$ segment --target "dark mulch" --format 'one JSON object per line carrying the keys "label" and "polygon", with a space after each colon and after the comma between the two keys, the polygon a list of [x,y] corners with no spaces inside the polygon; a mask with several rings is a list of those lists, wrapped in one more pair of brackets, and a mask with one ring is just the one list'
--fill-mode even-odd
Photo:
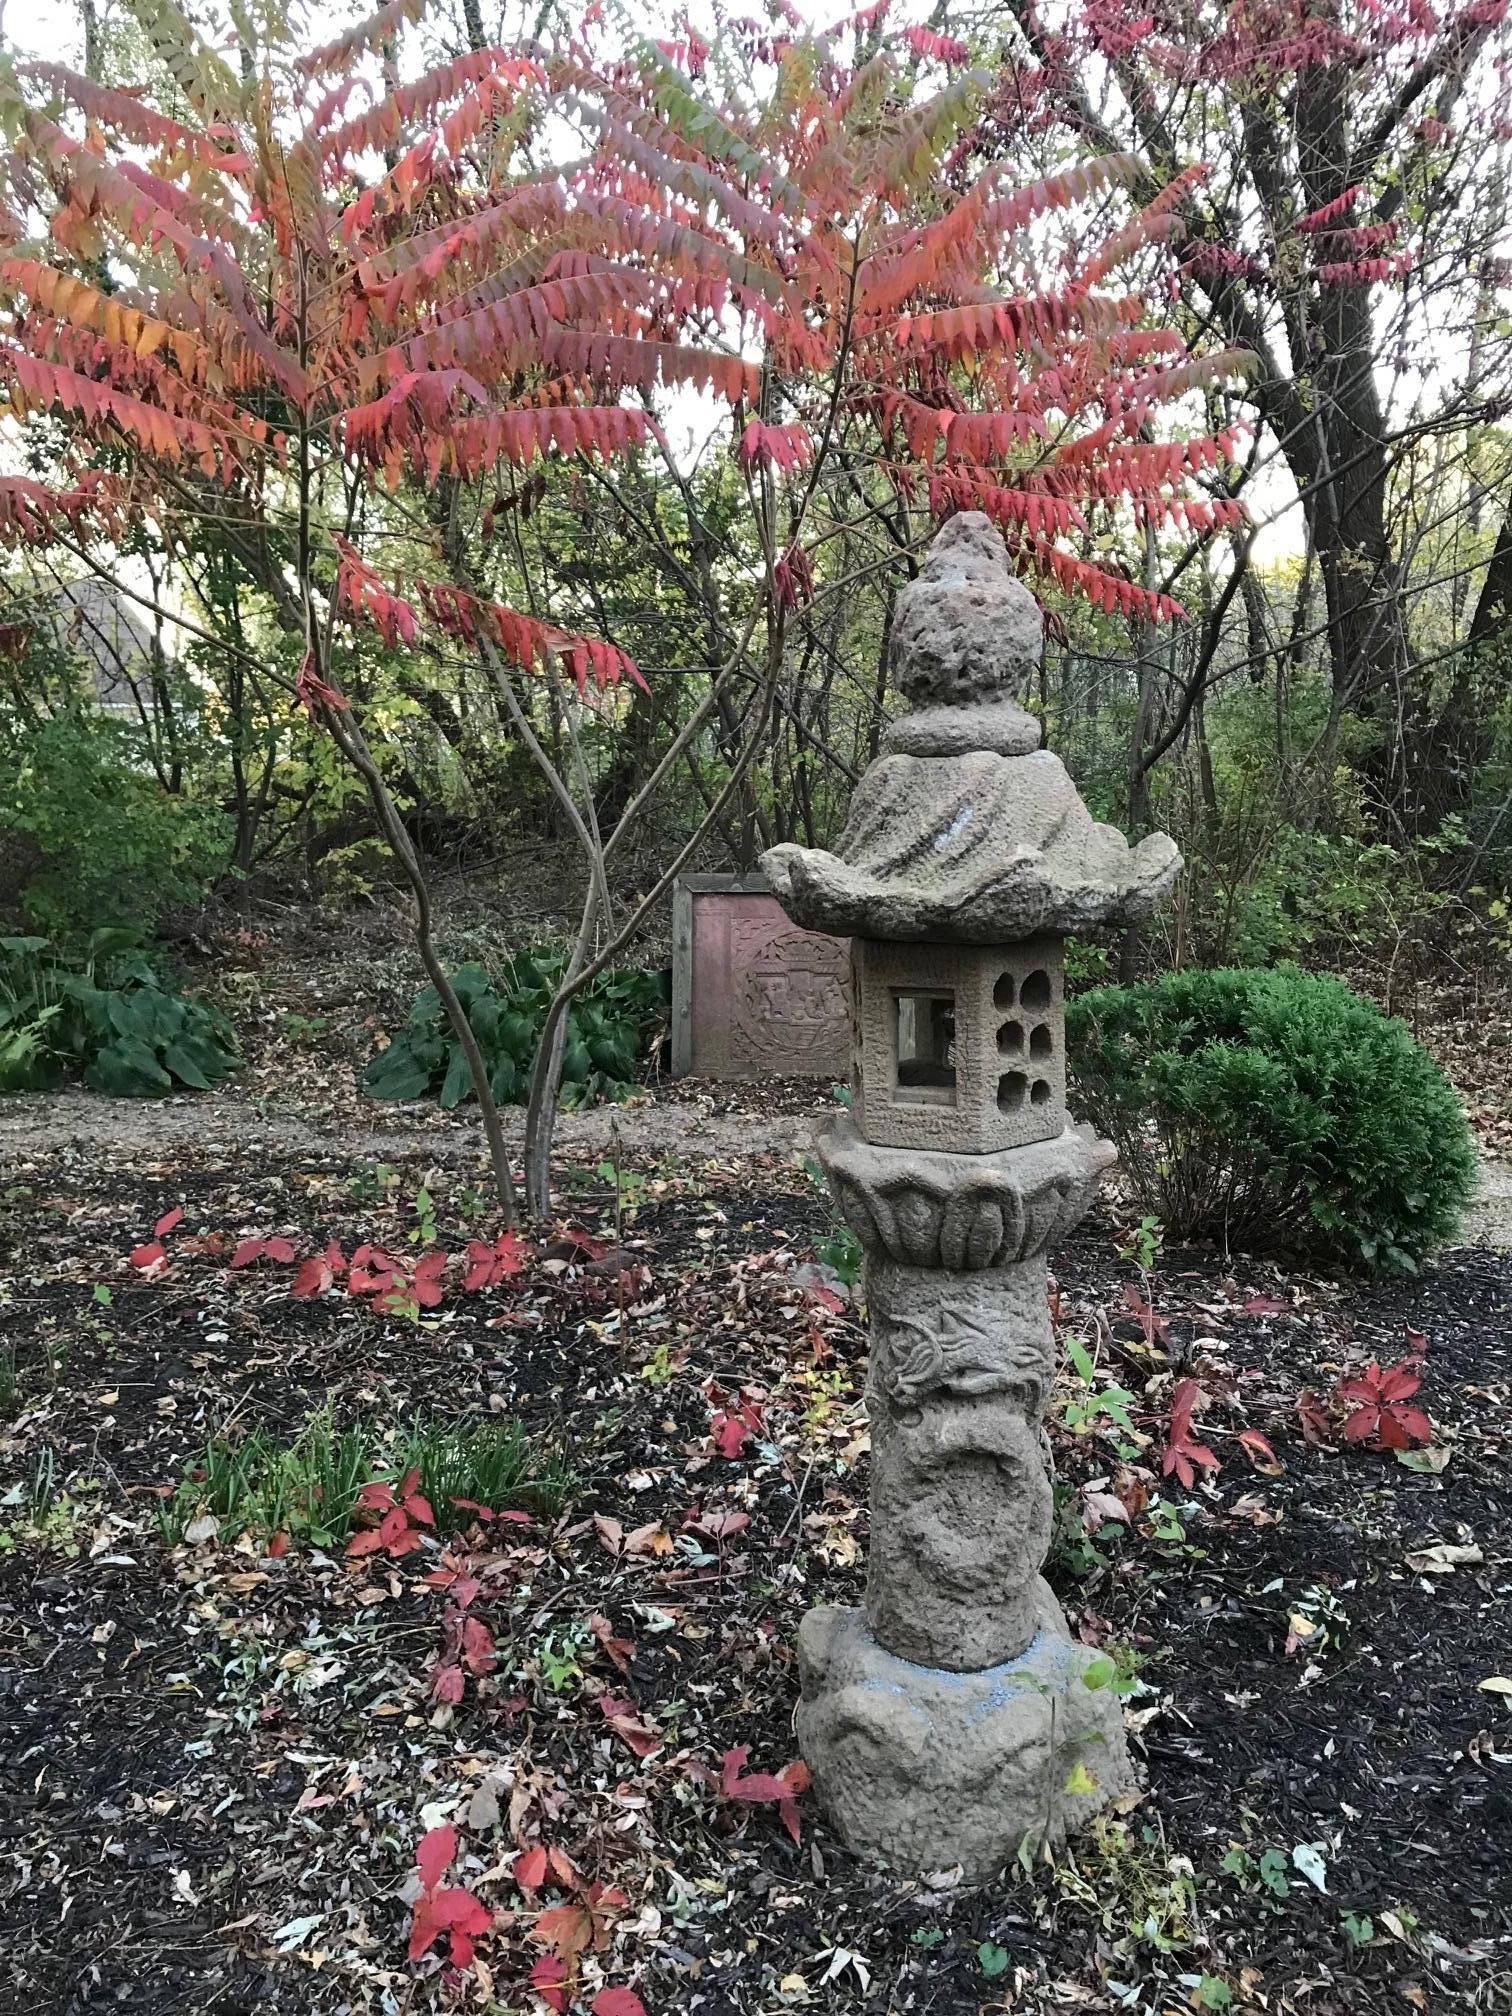
{"label": "dark mulch", "polygon": [[[518,1843],[542,1839],[621,1893],[582,1988],[632,1982],[649,2011],[1169,2011],[1206,2007],[1333,2012],[1512,2007],[1512,1702],[1479,1683],[1512,1673],[1512,1519],[1506,1465],[1512,1366],[1512,1257],[1465,1251],[1413,1283],[1362,1287],[1196,1252],[1160,1256],[1152,1296],[1165,1331],[1147,1343],[1123,1296],[1135,1273],[1101,1218],[1057,1256],[1063,1327],[1091,1341],[1152,1444],[1124,1476],[1107,1440],[1056,1435],[1072,1543],[1085,1487],[1160,1491],[1166,1511],[1103,1526],[1053,1570],[1082,1635],[1139,1653],[1130,1720],[1150,1791],[1057,1862],[976,1893],[897,1886],[856,1865],[806,1797],[796,1846],[768,1807],[718,1801],[690,1769],[746,1745],[752,1769],[774,1771],[793,1757],[794,1629],[813,1602],[859,1600],[865,1541],[861,1331],[794,1282],[828,1213],[790,1167],[749,1168],[734,1182],[652,1175],[643,1198],[585,1192],[573,1206],[610,1252],[559,1246],[502,1288],[449,1299],[423,1323],[380,1318],[345,1297],[291,1301],[288,1269],[183,1250],[163,1279],[143,1280],[125,1260],[163,1210],[185,1206],[178,1242],[204,1232],[407,1242],[419,1169],[402,1169],[393,1195],[353,1195],[335,1162],[93,1166],[61,1157],[8,1172],[0,1192],[0,1350],[15,1354],[18,1410],[0,1444],[0,1833],[7,1855],[0,2010],[176,2012],[528,2009],[534,1915],[565,1893],[524,1896],[509,1872]],[[167,1549],[154,1524],[161,1497],[226,1421],[290,1430],[326,1402],[341,1420],[506,1411],[570,1455],[579,1484],[559,1523],[478,1535],[494,1572],[477,1604],[497,1638],[501,1667],[451,1711],[426,1698],[444,1599],[420,1581],[434,1554],[360,1570],[300,1548],[274,1559],[252,1540]],[[1440,1473],[1304,1440],[1295,1401],[1365,1358],[1403,1356],[1412,1330],[1428,1337],[1424,1399],[1449,1460]],[[419,1834],[448,1815],[464,1824],[467,1881],[499,1915],[465,1983],[405,1960],[406,1880]],[[1209,1397],[1198,1425],[1223,1467],[1191,1492],[1158,1479],[1159,1419],[1173,1377],[1191,1373]],[[710,1385],[748,1396],[761,1430],[735,1458],[714,1452]],[[660,1746],[642,1757],[597,1706],[602,1691],[628,1698]],[[1249,1427],[1271,1438],[1282,1474],[1253,1469],[1235,1437]],[[455,1252],[476,1229],[441,1195],[441,1239]],[[586,1624],[627,1642],[624,1673]]]}

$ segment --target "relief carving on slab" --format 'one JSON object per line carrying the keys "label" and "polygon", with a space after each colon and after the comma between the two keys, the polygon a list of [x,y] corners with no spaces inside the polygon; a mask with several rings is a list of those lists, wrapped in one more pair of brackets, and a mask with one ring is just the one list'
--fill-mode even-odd
{"label": "relief carving on slab", "polygon": [[799,1069],[805,1055],[835,1051],[837,1031],[846,1029],[849,1018],[847,995],[848,951],[844,946],[777,921],[749,917],[736,924],[730,941],[734,976],[732,1046],[744,1061],[755,1066],[778,1059],[778,1069]]}

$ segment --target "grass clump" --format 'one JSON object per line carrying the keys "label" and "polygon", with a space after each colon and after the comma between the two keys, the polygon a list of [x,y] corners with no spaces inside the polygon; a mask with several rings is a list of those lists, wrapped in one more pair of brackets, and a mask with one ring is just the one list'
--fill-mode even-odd
{"label": "grass clump", "polygon": [[352,1536],[354,1514],[362,1487],[380,1478],[396,1482],[414,1468],[434,1512],[439,1535],[464,1530],[476,1518],[475,1506],[492,1511],[523,1510],[554,1518],[570,1495],[575,1479],[557,1451],[509,1419],[468,1424],[425,1423],[385,1440],[365,1421],[338,1430],[327,1407],[309,1417],[292,1440],[281,1440],[260,1426],[241,1436],[217,1435],[161,1510],[160,1523],[167,1544],[178,1545],[206,1518],[213,1518],[222,1540],[246,1533],[265,1541],[282,1534],[289,1543],[325,1548],[344,1546]]}

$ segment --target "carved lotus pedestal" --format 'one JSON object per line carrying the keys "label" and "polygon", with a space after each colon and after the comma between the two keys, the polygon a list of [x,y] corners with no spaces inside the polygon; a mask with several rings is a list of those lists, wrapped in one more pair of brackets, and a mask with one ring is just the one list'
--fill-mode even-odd
{"label": "carved lotus pedestal", "polygon": [[987,1880],[1014,1858],[1023,1842],[1058,1838],[1132,1783],[1117,1695],[1082,1680],[1094,1655],[1075,1641],[1040,1571],[1051,1538],[1052,1500],[1041,1421],[1054,1360],[1043,1249],[1079,1219],[1111,1151],[1081,1131],[995,1156],[929,1155],[866,1144],[844,1118],[818,1143],[832,1186],[867,1253],[872,1441],[871,1533],[866,1609],[813,1611],[800,1628],[800,1743],[833,1820],[850,1845],[915,1875],[959,1865],[967,1881]]}

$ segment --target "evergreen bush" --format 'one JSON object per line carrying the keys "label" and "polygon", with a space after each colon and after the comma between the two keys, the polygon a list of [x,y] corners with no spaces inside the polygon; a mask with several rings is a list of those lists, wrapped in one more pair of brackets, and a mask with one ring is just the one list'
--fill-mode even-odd
{"label": "evergreen bush", "polygon": [[1453,1236],[1473,1186],[1476,1153],[1453,1088],[1409,1031],[1337,980],[1284,967],[1182,972],[1144,984],[1095,988],[1068,1003],[1068,1056],[1086,1116],[1115,1143],[1134,1191],[1174,1237],[1210,1237],[1235,1250],[1279,1249],[1383,1271],[1407,1271]]}

